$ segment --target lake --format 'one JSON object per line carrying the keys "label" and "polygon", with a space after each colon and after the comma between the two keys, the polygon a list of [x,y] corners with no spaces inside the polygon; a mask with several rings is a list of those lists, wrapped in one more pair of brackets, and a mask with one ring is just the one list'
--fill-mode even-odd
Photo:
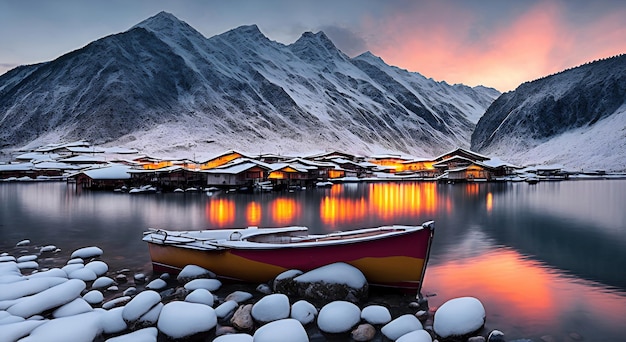
{"label": "lake", "polygon": [[234,193],[175,193],[136,195],[79,190],[74,185],[58,182],[0,183],[0,252],[12,248],[22,239],[30,239],[34,245],[54,245],[67,251],[87,246],[100,246],[105,252],[103,257],[112,269],[128,268],[150,270],[147,246],[141,240],[142,232],[150,227],[180,230],[252,226],[267,227],[303,225],[319,233],[391,224],[417,225],[429,220],[436,220],[435,237],[422,291],[428,298],[431,309],[454,297],[473,296],[481,300],[487,312],[487,327],[504,331],[507,340],[526,338],[537,340],[549,334],[557,341],[571,341],[581,338],[588,341],[607,341],[626,340],[626,202],[626,180],[578,180],[535,184],[517,183],[438,184],[433,182],[368,183],[335,185],[331,188],[281,193],[244,194]]}

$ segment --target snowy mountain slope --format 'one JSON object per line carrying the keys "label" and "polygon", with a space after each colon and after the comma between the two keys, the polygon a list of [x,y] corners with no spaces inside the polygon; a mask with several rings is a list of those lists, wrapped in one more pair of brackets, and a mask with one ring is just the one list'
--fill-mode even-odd
{"label": "snowy mountain slope", "polygon": [[[597,156],[605,156],[607,150],[617,153],[626,153],[623,149],[619,150],[614,149],[623,142],[623,118],[613,118],[625,115],[623,109],[626,102],[626,54],[591,63],[534,81],[523,84],[514,91],[502,95],[495,101],[491,105],[478,123],[471,139],[472,149],[482,153],[506,155],[509,160],[521,163],[546,161],[562,163],[577,169],[592,162],[600,169],[615,169],[624,163],[609,158],[603,161],[598,160]],[[595,142],[589,141],[596,133]],[[580,140],[574,139],[575,136],[580,136]],[[614,125],[605,125],[611,121]]]}
{"label": "snowy mountain slope", "polygon": [[96,144],[106,143],[140,149],[147,152],[216,151],[233,148],[253,152],[277,152],[339,149],[356,153],[395,151],[416,154],[435,155],[456,146],[467,146],[476,120],[499,94],[493,89],[482,87],[451,86],[387,65],[380,59],[368,53],[352,59],[339,51],[323,32],[305,33],[294,44],[286,45],[270,40],[254,25],[240,27],[207,39],[187,24],[162,11],[125,32],[102,38],[52,61],[37,65],[20,67],[0,76],[0,148],[13,148],[84,139]]}
{"label": "snowy mountain slope", "polygon": [[495,155],[506,156],[508,160],[519,165],[540,164],[560,164],[573,171],[588,171],[603,170],[609,172],[621,172],[626,171],[626,105],[622,105],[614,114],[599,120],[590,127],[581,127],[569,130],[534,146],[520,151],[511,146],[502,145],[491,151]]}

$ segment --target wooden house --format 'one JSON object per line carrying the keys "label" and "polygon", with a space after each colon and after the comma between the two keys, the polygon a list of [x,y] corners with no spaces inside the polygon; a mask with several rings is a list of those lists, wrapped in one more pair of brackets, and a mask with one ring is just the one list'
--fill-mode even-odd
{"label": "wooden house", "polygon": [[252,158],[238,151],[230,150],[212,157],[207,160],[200,163],[199,168],[202,170],[206,170],[216,168],[224,165],[234,160],[241,158],[251,159]]}
{"label": "wooden house", "polygon": [[256,183],[260,182],[266,179],[266,175],[271,169],[268,165],[261,162],[245,159],[240,161],[213,168],[199,171],[206,176],[206,185],[210,186],[225,187],[251,187]]}
{"label": "wooden house", "polygon": [[394,173],[398,171],[403,171],[403,163],[404,163],[414,158],[393,154],[384,154],[371,156],[368,159],[369,162],[377,165],[382,167],[383,171]]}
{"label": "wooden house", "polygon": [[75,179],[77,187],[96,189],[112,189],[123,186],[130,180],[131,176],[129,172],[130,168],[128,166],[116,164],[109,164],[83,170],[68,177],[69,178]]}
{"label": "wooden house", "polygon": [[490,167],[481,163],[471,163],[471,164],[447,170],[448,176],[448,180],[453,182],[458,181],[490,181],[493,177],[493,168]]}

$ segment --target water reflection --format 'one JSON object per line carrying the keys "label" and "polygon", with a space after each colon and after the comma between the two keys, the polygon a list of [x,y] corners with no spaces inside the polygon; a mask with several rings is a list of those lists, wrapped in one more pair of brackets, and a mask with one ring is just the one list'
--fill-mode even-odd
{"label": "water reflection", "polygon": [[457,296],[474,296],[480,298],[487,310],[487,325],[493,328],[514,323],[507,331],[508,335],[540,338],[544,332],[565,336],[572,332],[582,334],[584,339],[597,341],[610,340],[616,336],[623,337],[626,330],[622,322],[626,314],[624,293],[608,293],[593,289],[603,287],[598,284],[575,279],[559,272],[540,262],[520,254],[511,248],[506,247],[494,249],[476,256],[451,260],[428,268],[423,291],[436,291],[436,296],[430,298],[429,303],[436,308],[449,298]]}
{"label": "water reflection", "polygon": [[216,193],[211,196],[201,193],[134,195],[100,192],[79,192],[63,183],[0,184],[0,252],[26,237],[37,244],[55,244],[69,250],[95,244],[103,248],[108,256],[114,256],[119,268],[148,263],[147,249],[140,239],[142,232],[149,227],[176,229],[205,229],[229,227],[303,225],[316,233],[392,224],[418,224],[431,219],[436,221],[436,233],[424,286],[425,291],[438,294],[429,301],[435,306],[452,297],[469,295],[479,297],[487,307],[490,327],[504,330],[511,337],[539,337],[544,334],[578,332],[588,340],[619,340],[626,336],[626,328],[619,320],[626,316],[626,229],[626,180],[608,181],[577,181],[536,184],[504,183],[443,184],[418,182],[348,184],[293,193],[243,194]]}

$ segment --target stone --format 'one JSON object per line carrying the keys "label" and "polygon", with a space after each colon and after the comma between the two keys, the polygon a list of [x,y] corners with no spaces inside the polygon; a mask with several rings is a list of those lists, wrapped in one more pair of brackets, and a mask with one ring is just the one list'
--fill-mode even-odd
{"label": "stone", "polygon": [[177,281],[182,284],[188,283],[189,281],[197,279],[211,279],[216,278],[216,274],[206,269],[196,265],[186,265],[177,276]]}
{"label": "stone", "polygon": [[487,342],[505,342],[504,333],[498,330],[494,330],[492,331],[491,331],[487,338]]}
{"label": "stone", "polygon": [[290,317],[295,319],[299,321],[304,325],[308,324],[314,321],[318,314],[318,311],[314,305],[304,300],[300,300],[295,303],[291,306],[291,312]]}
{"label": "stone", "polygon": [[355,326],[359,323],[361,311],[359,307],[350,302],[344,301],[334,301],[328,304],[327,304],[320,310],[317,321],[318,326],[321,331],[328,333],[342,333],[350,331]]}
{"label": "stone", "polygon": [[254,321],[251,314],[253,304],[246,304],[239,307],[235,312],[230,321],[233,326],[237,329],[241,331],[252,331],[254,328]]}
{"label": "stone", "polygon": [[290,308],[289,298],[283,294],[271,294],[262,298],[252,306],[251,315],[257,322],[265,323],[281,319],[289,318]]}
{"label": "stone", "polygon": [[449,300],[440,306],[435,313],[433,327],[436,334],[442,338],[447,338],[453,336],[463,336],[468,335],[477,331],[485,324],[486,313],[484,307],[480,301],[473,297],[462,297]]}
{"label": "stone", "polygon": [[389,339],[394,341],[406,334],[416,330],[422,330],[423,328],[421,322],[413,315],[409,314],[405,314],[391,321],[382,327],[381,330],[382,334]]}
{"label": "stone", "polygon": [[356,341],[369,341],[373,339],[376,333],[376,329],[370,324],[361,324],[351,332],[351,338]]}
{"label": "stone", "polygon": [[225,301],[232,300],[233,300],[239,303],[245,302],[253,297],[253,295],[248,292],[240,291],[235,291],[231,293],[224,299]]}
{"label": "stone", "polygon": [[467,342],[484,342],[487,340],[482,336],[473,336],[469,338],[468,337]]}
{"label": "stone", "polygon": [[312,301],[321,304],[325,304],[334,301],[343,301],[358,302],[367,298],[368,294],[369,286],[362,272],[356,268],[346,263],[334,263],[313,270],[293,278],[293,284],[289,284],[287,295],[294,296]]}

